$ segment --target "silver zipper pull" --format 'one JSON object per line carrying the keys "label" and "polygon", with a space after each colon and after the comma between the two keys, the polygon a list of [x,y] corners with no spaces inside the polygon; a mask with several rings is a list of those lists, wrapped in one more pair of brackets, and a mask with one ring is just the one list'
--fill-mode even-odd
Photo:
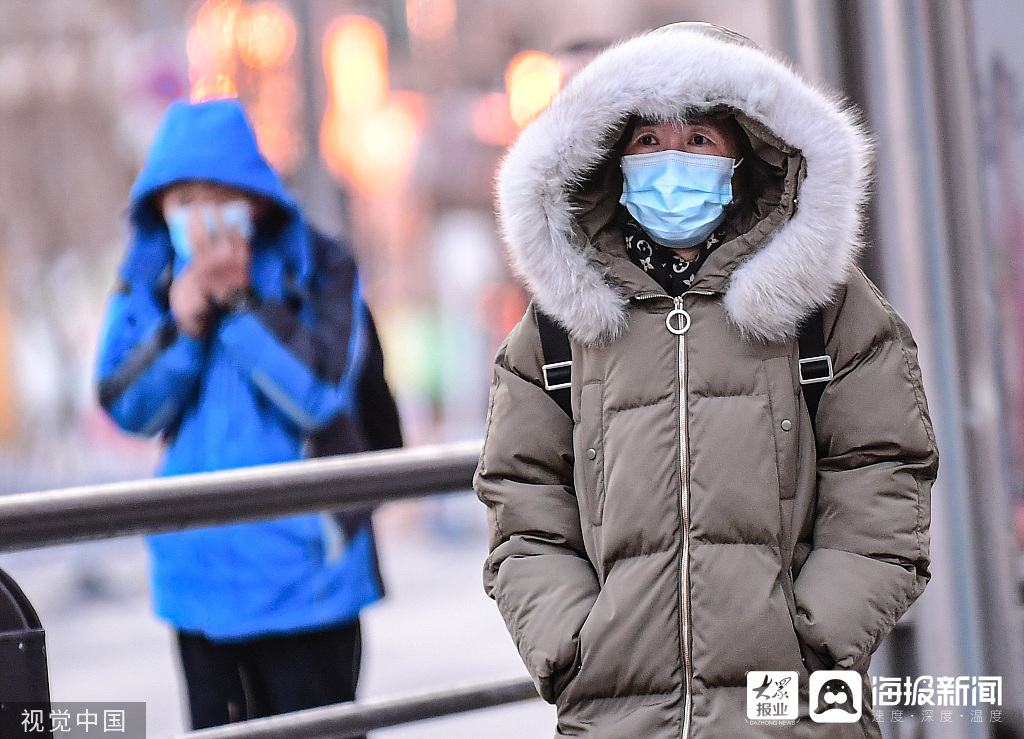
{"label": "silver zipper pull", "polygon": [[683,303],[682,298],[678,296],[674,298],[674,308],[666,317],[666,324],[670,332],[677,335],[682,335],[687,332],[691,324],[691,317],[682,307]]}

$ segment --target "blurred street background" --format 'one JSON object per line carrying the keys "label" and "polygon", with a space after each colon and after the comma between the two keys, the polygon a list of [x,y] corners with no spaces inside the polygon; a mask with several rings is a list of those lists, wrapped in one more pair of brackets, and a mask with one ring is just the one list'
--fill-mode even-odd
{"label": "blurred street background", "polygon": [[[4,0],[0,5],[0,494],[149,477],[159,457],[158,444],[120,434],[97,406],[92,369],[101,313],[124,249],[127,194],[162,111],[174,98],[237,95],[246,106],[265,154],[297,193],[315,225],[350,240],[358,257],[410,445],[481,438],[494,351],[525,309],[527,297],[504,262],[492,210],[493,173],[506,147],[595,49],[639,31],[679,20],[703,20],[733,28],[858,104],[878,144],[877,176],[863,267],[910,324],[917,339],[943,460],[933,505],[933,582],[877,656],[872,672],[885,676],[1002,676],[1001,721],[921,724],[914,717],[881,723],[888,739],[994,737],[1024,715],[1024,98],[1024,3],[1015,0],[187,0]],[[483,594],[479,576],[487,545],[483,507],[470,495],[385,506],[377,513],[389,597],[365,613],[366,657],[360,695],[370,697],[525,674],[496,608]],[[55,701],[147,701],[150,736],[164,738],[185,729],[170,633],[149,611],[142,541],[122,540],[0,555],[42,614]],[[553,733],[553,710],[538,701],[380,732],[381,737],[545,737]]]}

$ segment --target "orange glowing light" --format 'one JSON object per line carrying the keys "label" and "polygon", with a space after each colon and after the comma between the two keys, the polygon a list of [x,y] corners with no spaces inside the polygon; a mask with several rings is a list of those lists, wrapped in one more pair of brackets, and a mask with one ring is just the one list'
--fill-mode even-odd
{"label": "orange glowing light", "polygon": [[233,51],[216,43],[202,27],[196,26],[189,31],[186,43],[186,49],[189,62],[190,75],[194,78],[215,72],[228,73],[234,70],[234,60]]}
{"label": "orange glowing light", "polygon": [[[287,63],[296,46],[297,30],[291,14],[280,2],[269,0],[247,4],[239,0],[205,0],[199,7],[186,41],[191,85],[190,97],[193,102],[240,97],[240,87],[261,151],[275,168],[286,173],[294,169],[301,157],[304,144],[295,120],[299,96],[292,66]],[[240,74],[239,62],[259,72]]]}
{"label": "orange glowing light", "polygon": [[346,118],[336,106],[329,105],[322,120],[320,130],[320,148],[324,162],[331,173],[338,178],[344,178],[350,169],[351,155],[351,139],[349,133],[350,127]]}
{"label": "orange glowing light", "polygon": [[251,68],[262,69],[278,66],[289,58],[295,47],[297,35],[296,25],[289,11],[277,3],[266,1],[247,8],[237,16],[235,24],[235,42],[239,56],[243,63]]}
{"label": "orange glowing light", "polygon": [[241,0],[207,0],[198,10],[196,20],[188,35],[186,49],[189,62],[193,102],[219,97],[237,97],[237,86],[235,80],[235,55],[234,32],[236,20],[242,8]]}
{"label": "orange glowing light", "polygon": [[454,0],[406,0],[406,13],[408,29],[412,35],[428,40],[438,40],[446,36],[453,28],[456,17],[456,5]]}
{"label": "orange glowing light", "polygon": [[272,117],[264,117],[255,115],[254,126],[260,150],[276,171],[283,172],[290,172],[296,167],[302,155],[302,146],[299,140],[285,123]]}
{"label": "orange glowing light", "polygon": [[208,49],[207,40],[201,30],[197,27],[192,27],[188,33],[186,43],[186,51],[189,64],[191,69],[200,69],[209,66],[211,53]]}
{"label": "orange glowing light", "polygon": [[256,100],[249,108],[261,151],[276,170],[285,173],[293,172],[304,153],[303,141],[298,133],[297,116],[301,95],[296,79],[289,75],[277,73],[260,76]]}
{"label": "orange glowing light", "polygon": [[493,146],[505,146],[511,143],[515,138],[519,129],[510,117],[509,96],[503,93],[487,93],[477,98],[472,107],[471,114],[471,129],[475,137],[483,143]]}
{"label": "orange glowing light", "polygon": [[388,90],[387,43],[384,31],[377,22],[362,16],[343,16],[330,26],[324,36],[323,53],[324,64],[333,104],[345,111],[366,114],[382,105],[386,101]]}
{"label": "orange glowing light", "polygon": [[195,68],[203,69],[211,63],[222,62],[233,57],[235,44],[235,31],[236,21],[242,9],[241,0],[207,0],[199,9],[194,27],[189,34],[187,49],[190,64]]}
{"label": "orange glowing light", "polygon": [[321,148],[325,163],[332,174],[351,183],[362,193],[374,195],[400,187],[408,176],[414,163],[426,107],[422,96],[407,92],[393,92],[389,90],[387,40],[379,23],[362,16],[352,15],[340,18],[330,26],[324,36],[323,57],[330,98],[320,131]]}
{"label": "orange glowing light", "polygon": [[213,78],[201,77],[195,81],[192,87],[190,96],[191,102],[195,103],[218,99],[235,98],[239,95],[237,88],[232,78],[225,74],[219,74]]}
{"label": "orange glowing light", "polygon": [[259,81],[257,101],[257,106],[270,112],[275,111],[279,114],[283,111],[290,111],[297,110],[302,101],[302,92],[299,87],[298,80],[292,75],[268,75]]}
{"label": "orange glowing light", "polygon": [[361,192],[373,194],[397,188],[406,180],[415,161],[425,109],[425,104],[421,96],[408,92],[397,92],[390,95],[385,103],[367,116],[350,116],[337,109],[329,109],[321,129],[321,146],[327,166],[334,175],[348,180]]}
{"label": "orange glowing light", "polygon": [[391,91],[389,95],[389,102],[393,105],[399,106],[406,110],[411,117],[415,122],[418,128],[421,128],[425,122],[427,117],[428,106],[425,96],[419,93],[403,90]]}
{"label": "orange glowing light", "polygon": [[365,120],[361,128],[358,148],[356,152],[354,175],[363,189],[377,191],[396,186],[405,179],[411,167],[419,136],[415,113],[399,100],[393,99]]}
{"label": "orange glowing light", "polygon": [[559,61],[548,55],[537,51],[526,51],[514,57],[508,66],[505,77],[506,86],[509,96],[509,109],[511,117],[519,128],[523,128],[546,108],[561,88],[562,78]]}

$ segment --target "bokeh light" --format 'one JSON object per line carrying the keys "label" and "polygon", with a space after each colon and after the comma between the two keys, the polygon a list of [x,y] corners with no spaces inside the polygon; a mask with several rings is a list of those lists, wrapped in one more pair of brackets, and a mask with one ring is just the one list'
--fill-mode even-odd
{"label": "bokeh light", "polygon": [[305,151],[297,120],[301,106],[301,93],[295,76],[290,74],[271,74],[260,80],[256,100],[249,108],[260,148],[270,163],[280,172],[292,172],[298,165]]}
{"label": "bokeh light", "polygon": [[372,19],[362,16],[343,16],[330,25],[324,36],[323,51],[324,65],[333,104],[345,110],[357,113],[365,113],[381,105],[386,98],[388,89],[387,42],[383,28]]}
{"label": "bokeh light", "polygon": [[196,103],[215,99],[236,98],[238,94],[237,86],[231,76],[224,74],[220,74],[211,78],[207,77],[201,77],[193,83],[190,98],[191,102]]}
{"label": "bokeh light", "polygon": [[510,116],[509,96],[503,93],[495,92],[482,94],[474,101],[471,111],[471,129],[475,138],[484,144],[501,147],[510,144],[515,138],[519,129]]}
{"label": "bokeh light", "polygon": [[304,149],[299,118],[302,104],[295,67],[291,62],[297,42],[297,26],[291,14],[281,3],[270,0],[249,4],[236,0],[206,0],[197,10],[195,22],[188,35],[187,48],[192,102],[223,98],[241,98],[256,134],[261,151],[274,168],[285,174],[294,171],[301,159]]}
{"label": "bokeh light", "polygon": [[323,56],[330,98],[320,132],[321,148],[325,163],[334,176],[347,181],[365,194],[377,194],[397,188],[406,180],[416,156],[426,106],[422,96],[407,92],[397,92],[389,90],[387,41],[382,27],[372,19],[361,16],[345,16],[334,22],[324,36]]}
{"label": "bokeh light", "polygon": [[336,108],[328,109],[321,132],[321,143],[326,165],[334,175],[349,182],[362,192],[375,195],[399,187],[408,177],[417,152],[425,106],[421,96],[407,92],[397,92],[391,94],[385,103],[365,116],[354,117],[344,115]]}
{"label": "bokeh light", "polygon": [[186,48],[188,59],[192,102],[198,102],[209,99],[238,96],[235,77],[235,25],[242,8],[241,0],[208,0],[198,9],[196,21],[188,35]]}
{"label": "bokeh light", "polygon": [[508,66],[505,77],[506,87],[509,97],[509,111],[513,120],[520,128],[524,127],[546,108],[561,88],[562,78],[559,62],[551,56],[538,51],[526,51],[514,57]]}
{"label": "bokeh light", "polygon": [[239,57],[246,66],[257,69],[263,69],[279,66],[289,58],[295,47],[297,35],[296,25],[289,11],[277,2],[261,2],[254,5],[245,7],[236,17],[235,28],[235,41]]}
{"label": "bokeh light", "polygon": [[235,34],[235,22],[242,8],[241,0],[207,0],[198,10],[195,24],[189,33],[187,41],[187,53],[190,66],[193,70],[203,73],[217,72],[222,73],[232,71],[234,64]]}
{"label": "bokeh light", "polygon": [[408,175],[416,152],[419,137],[419,127],[416,113],[409,101],[396,95],[362,123],[359,137],[360,145],[356,152],[354,174],[359,186],[365,190],[378,191],[398,186]]}
{"label": "bokeh light", "polygon": [[406,0],[406,15],[408,28],[411,34],[415,37],[432,41],[442,39],[453,29],[456,18],[456,5],[454,0]]}

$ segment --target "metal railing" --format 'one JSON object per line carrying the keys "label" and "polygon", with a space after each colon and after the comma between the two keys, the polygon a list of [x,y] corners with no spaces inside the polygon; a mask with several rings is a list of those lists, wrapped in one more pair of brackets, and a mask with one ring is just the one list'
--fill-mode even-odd
{"label": "metal railing", "polygon": [[241,522],[319,511],[366,507],[397,500],[470,489],[481,446],[479,441],[324,458],[208,473],[0,496],[0,552],[131,535],[160,533],[204,526]]}
{"label": "metal railing", "polygon": [[290,739],[297,737],[344,739],[361,735],[370,730],[385,728],[401,724],[538,698],[534,684],[528,679],[519,678],[478,685],[378,699],[368,699],[363,701],[307,710],[192,732],[180,738],[195,739]]}
{"label": "metal railing", "polygon": [[[0,496],[0,551],[11,551],[123,536],[158,533],[321,511],[360,508],[393,501],[469,490],[481,449],[479,441],[350,455],[208,473]],[[341,739],[400,724],[537,698],[536,688],[528,678],[516,678],[491,683],[342,704],[249,721],[188,733],[189,739],[232,739],[240,736],[261,739]]]}

